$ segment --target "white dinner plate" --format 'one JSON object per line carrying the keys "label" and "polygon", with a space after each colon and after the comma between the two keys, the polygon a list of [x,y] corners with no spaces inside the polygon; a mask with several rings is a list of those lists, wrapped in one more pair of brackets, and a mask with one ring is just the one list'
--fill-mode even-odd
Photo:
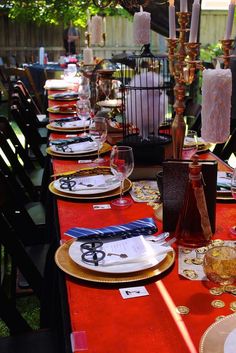
{"label": "white dinner plate", "polygon": [[[149,242],[148,245],[151,245],[156,254],[156,255],[152,257],[147,255],[147,260],[138,262],[115,264],[114,266],[113,264],[104,266],[101,265],[97,266],[84,262],[81,257],[82,253],[80,246],[84,243],[89,240],[77,241],[72,243],[69,249],[69,255],[73,261],[82,267],[94,271],[104,273],[130,273],[144,270],[153,267],[157,265],[163,261],[167,255],[168,252],[171,251],[171,247]],[[158,255],[158,251],[160,254]]]}
{"label": "white dinner plate", "polygon": [[[86,195],[103,194],[110,191],[115,190],[115,189],[120,187],[120,181],[117,180],[114,176],[110,175],[97,175],[95,176],[77,177],[74,179],[76,183],[75,187],[71,190],[65,189],[61,187],[61,184],[66,177],[63,177],[56,180],[53,183],[54,188],[61,192],[63,192],[67,194],[78,195]],[[85,186],[89,184],[91,185],[92,183],[96,184],[93,181],[95,177],[102,177],[102,184],[97,184],[98,186],[90,187],[92,186]],[[81,181],[85,185],[80,185]]]}
{"label": "white dinner plate", "polygon": [[89,121],[84,122],[80,120],[76,120],[64,122],[60,122],[60,119],[58,119],[58,122],[54,121],[50,123],[51,126],[56,128],[59,129],[66,129],[81,128],[86,127],[86,129],[89,125]]}
{"label": "white dinner plate", "polygon": [[69,144],[67,149],[64,152],[58,145],[54,145],[50,146],[51,151],[52,151],[55,153],[68,155],[79,154],[83,154],[95,152],[98,150],[97,144],[95,142],[87,141],[85,142],[73,143]]}

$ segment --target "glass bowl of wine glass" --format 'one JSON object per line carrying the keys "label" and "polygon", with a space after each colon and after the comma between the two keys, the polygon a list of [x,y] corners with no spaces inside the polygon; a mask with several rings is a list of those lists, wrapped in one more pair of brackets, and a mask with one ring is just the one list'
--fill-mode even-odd
{"label": "glass bowl of wine glass", "polygon": [[213,282],[222,285],[228,285],[234,283],[236,279],[236,248],[231,246],[227,246],[221,245],[223,246],[217,246],[209,249],[205,254],[203,261],[203,269],[208,279]]}

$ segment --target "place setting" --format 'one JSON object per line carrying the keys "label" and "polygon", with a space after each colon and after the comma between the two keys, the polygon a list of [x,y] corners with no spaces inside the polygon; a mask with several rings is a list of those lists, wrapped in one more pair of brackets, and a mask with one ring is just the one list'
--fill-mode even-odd
{"label": "place setting", "polygon": [[80,136],[73,137],[69,137],[65,139],[56,139],[50,141],[50,145],[47,149],[47,153],[55,157],[60,157],[64,158],[73,157],[79,158],[82,157],[97,157],[93,162],[98,163],[104,162],[104,160],[101,156],[111,150],[111,146],[106,142],[107,132],[107,126],[105,118],[97,117],[90,119],[90,117],[87,113],[81,114],[78,121],[77,118],[61,119],[53,123],[63,127],[66,124],[71,126],[71,131],[76,132],[72,127],[72,125],[77,124],[82,128]]}
{"label": "place setting", "polygon": [[75,238],[64,243],[57,251],[55,255],[55,259],[58,267],[68,274],[74,277],[89,281],[105,283],[117,283],[137,281],[147,279],[158,275],[169,269],[174,262],[175,254],[173,249],[168,243],[167,238],[170,233],[163,233],[157,236],[151,235],[157,232],[156,225],[152,218],[142,218],[129,223],[97,229],[81,228],[72,228],[65,232],[65,235]]}
{"label": "place setting", "polygon": [[121,188],[122,186],[122,192],[125,193],[129,191],[133,183],[127,178],[123,181],[121,186],[121,180],[112,173],[110,167],[95,167],[93,168],[85,168],[78,171],[65,173],[57,176],[58,178],[49,184],[49,190],[57,196],[70,199],[79,200],[93,200],[109,198],[113,198],[119,196]]}

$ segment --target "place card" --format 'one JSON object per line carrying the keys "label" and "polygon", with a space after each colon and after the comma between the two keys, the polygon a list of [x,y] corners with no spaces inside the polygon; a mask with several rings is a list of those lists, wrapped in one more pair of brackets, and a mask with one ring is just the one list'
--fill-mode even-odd
{"label": "place card", "polygon": [[150,295],[149,294],[147,290],[144,286],[140,286],[138,287],[133,287],[123,288],[119,289],[121,295],[123,299],[129,299],[137,297],[146,296]]}
{"label": "place card", "polygon": [[93,204],[93,208],[94,210],[98,210],[111,209],[111,205],[109,204],[103,204],[97,205],[98,204],[94,205]]}

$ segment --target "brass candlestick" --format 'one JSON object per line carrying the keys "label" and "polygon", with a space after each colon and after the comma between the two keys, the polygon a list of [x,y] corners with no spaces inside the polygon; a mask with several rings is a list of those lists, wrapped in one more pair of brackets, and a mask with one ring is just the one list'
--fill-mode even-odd
{"label": "brass candlestick", "polygon": [[222,45],[222,49],[224,53],[223,55],[224,67],[225,69],[229,68],[230,61],[232,48],[233,46],[234,40],[228,39],[224,40],[220,40],[220,41]]}
{"label": "brass candlestick", "polygon": [[91,33],[87,32],[85,32],[85,43],[89,48],[91,44]]}
{"label": "brass candlestick", "polygon": [[173,157],[175,159],[182,159],[182,150],[184,141],[186,126],[184,119],[186,85],[192,83],[195,77],[196,68],[199,68],[200,62],[195,60],[199,51],[200,43],[186,43],[186,34],[189,30],[187,27],[189,21],[190,13],[186,12],[177,12],[179,27],[179,39],[168,39],[168,47],[169,67],[171,75],[173,75],[175,82],[174,92],[175,98],[174,108],[175,112],[175,117],[172,126]]}

